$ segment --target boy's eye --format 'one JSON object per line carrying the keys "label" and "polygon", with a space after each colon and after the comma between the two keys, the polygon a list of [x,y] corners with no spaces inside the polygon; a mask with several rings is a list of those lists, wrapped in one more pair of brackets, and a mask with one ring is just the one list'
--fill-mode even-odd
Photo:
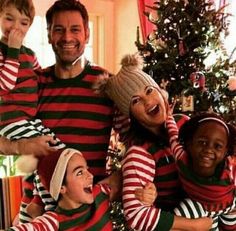
{"label": "boy's eye", "polygon": [[215,145],[215,149],[218,150],[219,150],[223,149],[223,145],[219,143],[216,143]]}
{"label": "boy's eye", "polygon": [[83,174],[83,172],[84,171],[80,170],[78,171],[77,171],[76,175],[79,176]]}
{"label": "boy's eye", "polygon": [[22,22],[21,24],[24,26],[28,26],[30,24],[27,22]]}
{"label": "boy's eye", "polygon": [[198,145],[205,146],[207,145],[207,142],[204,140],[198,140],[197,143]]}
{"label": "boy's eye", "polygon": [[7,18],[6,16],[6,20],[10,21],[14,20],[12,18],[8,16]]}

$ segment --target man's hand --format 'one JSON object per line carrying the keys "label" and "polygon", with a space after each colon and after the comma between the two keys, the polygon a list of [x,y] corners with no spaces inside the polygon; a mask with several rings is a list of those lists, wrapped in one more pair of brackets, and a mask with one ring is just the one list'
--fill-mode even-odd
{"label": "man's hand", "polygon": [[156,197],[157,197],[157,193],[155,185],[151,182],[148,182],[145,186],[144,188],[139,188],[135,190],[135,195],[137,199],[141,201],[144,205],[151,206],[152,206],[155,201]]}
{"label": "man's hand", "polygon": [[50,144],[55,144],[56,142],[53,138],[52,136],[44,135],[43,136],[33,137],[35,138],[22,139],[15,141],[12,142],[16,142],[16,152],[21,155],[31,155],[31,154],[35,156],[45,156],[51,154],[57,150],[55,147],[51,147]]}
{"label": "man's hand", "polygon": [[57,149],[53,147],[50,147],[50,144],[54,144],[57,142],[50,136],[48,136],[44,135],[46,136],[41,136],[32,138],[16,140],[17,141],[11,141],[8,139],[4,137],[0,137],[0,153],[3,155],[30,155],[41,156],[48,155],[55,152]]}

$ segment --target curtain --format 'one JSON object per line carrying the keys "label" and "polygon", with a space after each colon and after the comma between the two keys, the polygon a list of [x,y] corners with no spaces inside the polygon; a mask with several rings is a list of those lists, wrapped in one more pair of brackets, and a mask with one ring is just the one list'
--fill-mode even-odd
{"label": "curtain", "polygon": [[148,17],[144,15],[144,12],[147,11],[152,11],[144,6],[147,6],[145,5],[152,6],[153,6],[153,0],[137,0],[138,7],[138,11],[140,20],[140,24],[141,28],[140,28],[143,41],[144,43],[147,38],[148,35],[153,31],[154,27],[154,25],[150,22],[148,21]]}

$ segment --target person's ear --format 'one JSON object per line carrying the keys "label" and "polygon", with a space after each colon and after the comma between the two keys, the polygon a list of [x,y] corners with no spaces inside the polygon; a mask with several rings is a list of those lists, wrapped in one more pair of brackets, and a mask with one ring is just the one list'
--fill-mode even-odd
{"label": "person's ear", "polygon": [[64,185],[62,185],[60,190],[60,194],[65,194],[66,192],[66,186]]}
{"label": "person's ear", "polygon": [[49,31],[48,31],[47,35],[48,39],[48,43],[51,44],[51,37]]}
{"label": "person's ear", "polygon": [[86,43],[90,42],[89,41],[90,35],[90,29],[88,28],[86,29],[85,30]]}

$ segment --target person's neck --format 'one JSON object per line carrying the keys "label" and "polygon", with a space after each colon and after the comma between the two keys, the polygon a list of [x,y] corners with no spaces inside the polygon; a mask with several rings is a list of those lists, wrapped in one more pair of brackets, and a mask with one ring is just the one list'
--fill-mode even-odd
{"label": "person's neck", "polygon": [[143,125],[144,127],[157,136],[161,134],[162,125],[158,126],[153,127],[155,126],[149,126]]}
{"label": "person's neck", "polygon": [[58,78],[63,79],[67,79],[74,78],[80,74],[84,69],[87,62],[87,61],[83,56],[80,59],[76,59],[73,63],[66,65],[62,65],[61,63],[57,62],[56,61],[55,68],[55,74]]}
{"label": "person's neck", "polygon": [[82,204],[80,203],[78,203],[74,201],[67,197],[63,198],[62,198],[58,201],[58,205],[61,209],[68,210],[76,209],[82,206]]}

